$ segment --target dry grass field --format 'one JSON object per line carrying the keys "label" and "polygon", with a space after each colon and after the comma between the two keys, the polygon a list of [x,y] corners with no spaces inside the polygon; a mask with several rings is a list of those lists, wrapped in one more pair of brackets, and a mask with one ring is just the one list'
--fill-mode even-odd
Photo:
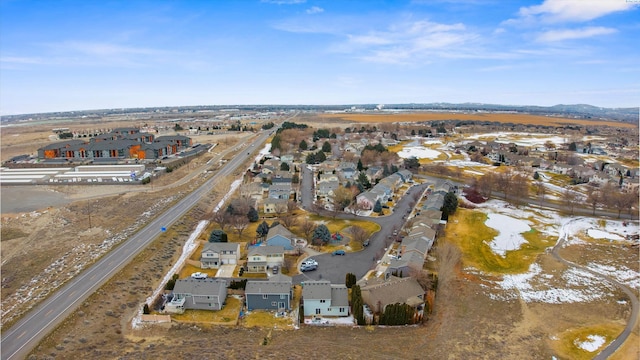
{"label": "dry grass field", "polygon": [[[515,300],[495,300],[487,290],[486,279],[460,269],[453,280],[437,293],[434,312],[423,326],[399,327],[326,327],[304,326],[296,330],[269,329],[249,322],[240,326],[224,326],[186,322],[148,326],[138,330],[131,329],[131,319],[176,260],[183,245],[196,225],[225,194],[220,191],[212,193],[187,215],[156,240],[110,281],[88,299],[31,353],[28,360],[85,358],[92,359],[153,359],[161,357],[185,358],[256,359],[273,357],[289,359],[484,359],[507,358],[512,359],[589,358],[589,354],[576,354],[571,344],[572,339],[597,329],[614,334],[619,332],[627,314],[611,302],[555,305],[531,303]],[[41,273],[54,261],[66,254],[65,268],[53,274],[62,275],[86,259],[88,254],[106,239],[130,232],[146,220],[130,214],[142,214],[156,204],[161,204],[153,213],[167,207],[172,197],[190,190],[202,180],[184,181],[210,158],[200,158],[194,167],[182,167],[156,182],[156,188],[137,192],[114,188],[115,193],[92,193],[89,187],[74,186],[62,190],[75,201],[68,205],[44,210],[31,214],[2,214],[2,289],[3,311],[22,286]],[[29,153],[48,142],[51,126],[2,128],[2,160],[18,154]],[[594,252],[594,246],[574,246],[565,250],[563,256],[577,262],[585,262],[592,257],[621,256],[628,253],[604,244]],[[637,358],[639,336],[635,332],[627,343],[612,359],[617,360]],[[422,121],[427,116],[442,116],[446,114],[393,114],[393,121]],[[385,122],[376,115],[339,114],[348,121]],[[549,271],[560,266],[549,255],[543,253],[538,261]],[[92,208],[92,226],[88,225],[88,199],[93,199]],[[326,117],[327,123],[334,126],[340,120],[336,117]],[[570,119],[557,119],[555,124],[572,122]],[[221,140],[198,138],[201,143]],[[628,256],[629,262],[637,261],[637,256]],[[256,317],[255,322],[261,325],[262,319]],[[551,118],[537,117],[548,122]]]}
{"label": "dry grass field", "polygon": [[557,117],[550,117],[537,115],[502,113],[481,113],[471,114],[465,113],[415,112],[413,113],[391,113],[369,114],[358,113],[340,114],[325,114],[319,115],[319,119],[325,119],[334,121],[340,119],[345,121],[370,123],[413,122],[447,120],[467,120],[497,122],[502,123],[526,124],[550,126],[575,125],[610,126],[624,128],[638,128],[637,124],[610,121],[590,120],[576,119]]}

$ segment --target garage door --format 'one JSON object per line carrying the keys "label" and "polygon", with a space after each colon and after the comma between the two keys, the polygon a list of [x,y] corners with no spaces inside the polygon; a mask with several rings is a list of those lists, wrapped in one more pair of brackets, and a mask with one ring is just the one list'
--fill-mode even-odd
{"label": "garage door", "polygon": [[229,264],[234,264],[235,266],[236,262],[236,259],[230,259],[229,262]]}

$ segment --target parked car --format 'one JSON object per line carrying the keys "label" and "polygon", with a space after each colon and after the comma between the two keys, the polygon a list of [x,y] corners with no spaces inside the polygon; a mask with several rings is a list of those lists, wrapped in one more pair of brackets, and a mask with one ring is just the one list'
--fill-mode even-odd
{"label": "parked car", "polygon": [[365,240],[363,243],[364,248],[365,247],[369,246],[369,240]]}
{"label": "parked car", "polygon": [[303,272],[315,270],[317,269],[317,265],[311,264],[307,264],[309,265],[302,265],[300,269]]}
{"label": "parked car", "polygon": [[277,266],[273,266],[272,269],[272,273],[274,274],[278,274],[279,267]]}
{"label": "parked car", "polygon": [[343,256],[347,253],[343,250],[336,250],[331,254],[334,255],[339,255]]}
{"label": "parked car", "polygon": [[194,279],[205,279],[207,278],[207,274],[206,273],[196,272],[194,273],[192,273],[191,276]]}
{"label": "parked car", "polygon": [[316,260],[312,258],[306,258],[302,263],[302,265],[315,265],[317,266],[318,264]]}

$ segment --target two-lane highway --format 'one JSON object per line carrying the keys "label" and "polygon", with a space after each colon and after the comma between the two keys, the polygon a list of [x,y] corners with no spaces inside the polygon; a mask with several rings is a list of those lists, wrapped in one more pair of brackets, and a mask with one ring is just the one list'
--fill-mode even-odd
{"label": "two-lane highway", "polygon": [[[62,321],[86,299],[109,279],[129,262],[150,243],[161,234],[163,227],[168,227],[185,214],[201,200],[215,185],[220,179],[233,173],[241,164],[247,160],[252,152],[243,149],[211,178],[164,213],[159,216],[146,226],[66,284],[52,295],[25,315],[22,319],[8,330],[2,332],[1,347],[1,359],[6,360],[24,358],[52,329]],[[254,139],[253,143],[247,143],[247,148],[252,150],[257,148],[266,141],[272,131],[265,131]]]}

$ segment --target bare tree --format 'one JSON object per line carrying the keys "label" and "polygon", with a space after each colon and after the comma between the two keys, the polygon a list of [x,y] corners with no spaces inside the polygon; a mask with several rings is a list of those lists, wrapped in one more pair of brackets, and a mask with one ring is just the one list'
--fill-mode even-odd
{"label": "bare tree", "polygon": [[482,176],[477,180],[476,185],[477,189],[480,194],[486,198],[490,198],[492,195],[495,187],[496,181],[496,177],[493,173],[489,173]]}
{"label": "bare tree", "polygon": [[590,187],[587,194],[587,198],[586,202],[591,206],[592,210],[592,214],[595,215],[595,211],[598,205],[602,203],[602,195],[599,189],[598,189],[594,187]]}
{"label": "bare tree", "polygon": [[336,213],[343,210],[352,204],[354,196],[352,190],[348,189],[343,186],[339,186],[333,193],[331,197],[334,209]]}
{"label": "bare tree", "polygon": [[246,215],[234,215],[231,220],[232,226],[236,231],[240,239],[242,236],[242,232],[248,227],[249,221]]}
{"label": "bare tree", "polygon": [[286,227],[286,228],[291,229],[292,227],[297,225],[298,221],[298,217],[294,214],[290,212],[289,212],[279,217],[280,222]]}
{"label": "bare tree", "polygon": [[431,278],[427,271],[413,266],[409,268],[409,276],[413,278],[418,282],[425,292],[431,290],[432,282]]}
{"label": "bare tree", "polygon": [[301,228],[305,236],[305,238],[308,242],[311,238],[311,234],[312,235],[316,227],[316,226],[315,222],[309,221],[309,220],[305,218],[301,225]]}
{"label": "bare tree", "polygon": [[224,231],[227,226],[229,225],[231,218],[231,217],[225,210],[221,209],[212,214],[211,220],[219,225],[220,229]]}
{"label": "bare tree", "polygon": [[512,171],[507,171],[498,174],[495,178],[495,184],[497,188],[503,193],[504,199],[506,202],[514,189],[512,189],[514,182]]}
{"label": "bare tree", "polygon": [[278,217],[281,217],[288,212],[288,207],[287,203],[280,203],[280,202],[275,204],[275,209],[274,207],[275,212]]}
{"label": "bare tree", "polygon": [[437,257],[439,261],[438,270],[438,281],[439,287],[442,286],[446,288],[455,278],[456,268],[461,260],[461,252],[456,246],[448,242],[445,243],[440,243],[437,248]]}
{"label": "bare tree", "polygon": [[356,225],[349,227],[349,233],[350,233],[353,240],[361,244],[366,240],[368,239],[370,235],[369,231],[368,231],[361,227],[357,225]]}
{"label": "bare tree", "polygon": [[297,201],[289,200],[287,203],[287,211],[292,214],[298,209],[298,204],[295,202]]}
{"label": "bare tree", "polygon": [[565,188],[563,192],[563,202],[565,206],[569,211],[572,216],[574,213],[575,208],[578,203],[579,199],[579,197],[576,193],[576,192],[568,188]]}

